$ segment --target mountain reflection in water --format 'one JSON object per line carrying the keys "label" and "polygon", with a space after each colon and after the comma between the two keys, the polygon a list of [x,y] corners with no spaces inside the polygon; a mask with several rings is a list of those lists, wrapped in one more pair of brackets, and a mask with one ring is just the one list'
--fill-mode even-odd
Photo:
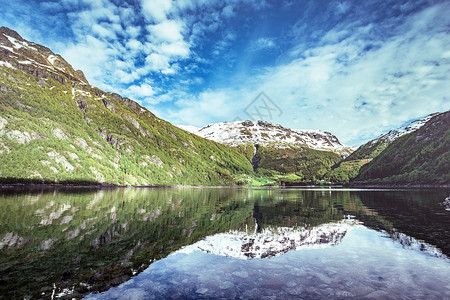
{"label": "mountain reflection in water", "polygon": [[[174,297],[182,298],[290,298],[363,297],[375,292],[397,292],[406,297],[415,289],[425,295],[449,295],[450,288],[443,278],[450,276],[448,256],[450,252],[450,214],[439,205],[447,191],[392,191],[273,189],[215,189],[203,188],[144,189],[126,188],[91,191],[11,192],[0,194],[0,299],[47,298],[80,298],[88,294],[109,290],[104,294],[93,294],[88,297],[119,298],[129,295],[137,299]],[[359,291],[347,289],[342,277],[360,287]],[[392,285],[396,283],[406,286],[392,291]],[[391,276],[393,284],[386,283]]]}

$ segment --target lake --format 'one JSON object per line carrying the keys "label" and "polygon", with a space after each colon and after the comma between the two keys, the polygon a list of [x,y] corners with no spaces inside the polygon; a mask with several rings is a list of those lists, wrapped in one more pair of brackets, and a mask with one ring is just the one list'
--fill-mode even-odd
{"label": "lake", "polygon": [[449,194],[449,190],[388,190],[264,188],[118,188],[94,190],[82,189],[28,190],[0,191],[0,299],[293,299],[450,299],[450,214],[441,203]]}

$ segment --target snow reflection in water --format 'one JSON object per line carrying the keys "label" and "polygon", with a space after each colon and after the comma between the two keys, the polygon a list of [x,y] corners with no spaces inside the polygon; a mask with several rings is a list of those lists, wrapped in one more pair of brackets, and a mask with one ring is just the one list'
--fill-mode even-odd
{"label": "snow reflection in water", "polygon": [[[344,220],[339,222],[322,225],[310,230],[301,229],[296,231],[291,229],[266,230],[260,233],[232,232],[210,236],[195,244],[184,248],[161,260],[154,263],[145,271],[129,281],[102,294],[90,295],[86,299],[196,299],[200,298],[213,299],[299,299],[389,298],[396,299],[441,299],[450,297],[450,260],[434,257],[435,247],[421,243],[432,250],[426,252],[411,250],[418,247],[404,247],[401,242],[388,238],[385,233],[372,230],[352,220]],[[269,251],[271,259],[260,259]],[[254,244],[247,246],[250,240]]]}

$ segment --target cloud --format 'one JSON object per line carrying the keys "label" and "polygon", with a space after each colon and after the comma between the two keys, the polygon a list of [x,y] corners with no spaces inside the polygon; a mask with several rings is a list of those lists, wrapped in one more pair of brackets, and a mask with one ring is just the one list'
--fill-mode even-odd
{"label": "cloud", "polygon": [[167,15],[172,7],[172,0],[142,0],[142,7],[143,13],[147,20],[156,22],[160,22],[166,19]]}
{"label": "cloud", "polygon": [[132,85],[127,88],[124,92],[126,94],[130,96],[128,97],[140,98],[138,99],[154,96],[155,92],[153,88],[150,84],[144,83],[140,85]]}
{"label": "cloud", "polygon": [[198,126],[213,122],[248,118],[244,110],[262,90],[274,100],[284,112],[280,118],[271,120],[290,127],[323,129],[334,133],[346,143],[356,144],[401,124],[407,120],[436,111],[448,109],[450,54],[449,26],[450,4],[446,1],[435,1],[433,5],[426,1],[366,1],[355,3],[348,1],[291,1],[285,5],[271,1],[243,0],[145,0],[133,1],[93,0],[68,0],[37,2],[18,0],[14,4],[3,7],[0,16],[6,26],[10,26],[28,39],[46,45],[64,57],[77,69],[82,69],[91,83],[103,89],[141,100],[170,121]]}
{"label": "cloud", "polygon": [[248,48],[249,51],[254,51],[267,50],[271,49],[276,48],[276,43],[275,45],[274,39],[270,38],[258,38],[257,40],[253,41],[249,47]]}
{"label": "cloud", "polygon": [[179,41],[183,39],[183,37],[181,33],[183,25],[180,21],[170,20],[165,20],[160,23],[155,25],[151,25],[147,27],[151,35],[150,39],[154,42],[166,42],[170,43]]}
{"label": "cloud", "polygon": [[163,112],[163,116],[178,124],[204,126],[207,122],[230,121],[237,117],[246,118],[244,108],[263,90],[284,112],[282,116],[271,120],[293,128],[313,128],[329,131],[337,135],[342,141],[351,145],[359,144],[409,120],[432,112],[449,110],[448,96],[450,92],[449,53],[450,40],[447,30],[450,26],[450,21],[447,17],[450,13],[450,6],[446,4],[439,4],[410,16],[398,24],[393,31],[383,37],[385,41],[372,39],[375,26],[391,26],[391,24],[360,24],[348,23],[339,28],[331,30],[316,47],[305,48],[301,45],[294,46],[290,52],[290,60],[281,64],[261,69],[258,75],[244,76],[237,79],[240,84],[201,93],[197,96],[178,101],[179,109]]}

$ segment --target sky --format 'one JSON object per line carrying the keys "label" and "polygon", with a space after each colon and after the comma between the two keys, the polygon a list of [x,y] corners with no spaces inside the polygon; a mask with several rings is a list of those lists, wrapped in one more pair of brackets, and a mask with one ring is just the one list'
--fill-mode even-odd
{"label": "sky", "polygon": [[328,0],[301,1],[241,0],[55,0],[41,1],[19,0],[0,0],[0,25],[16,30],[25,39],[44,45],[61,55],[76,69],[81,69],[92,85],[134,99],[161,118],[175,124],[201,127],[214,122],[261,119],[295,129],[319,129],[333,133],[346,145],[357,146],[407,122],[431,113],[450,110],[450,2],[421,0]]}

